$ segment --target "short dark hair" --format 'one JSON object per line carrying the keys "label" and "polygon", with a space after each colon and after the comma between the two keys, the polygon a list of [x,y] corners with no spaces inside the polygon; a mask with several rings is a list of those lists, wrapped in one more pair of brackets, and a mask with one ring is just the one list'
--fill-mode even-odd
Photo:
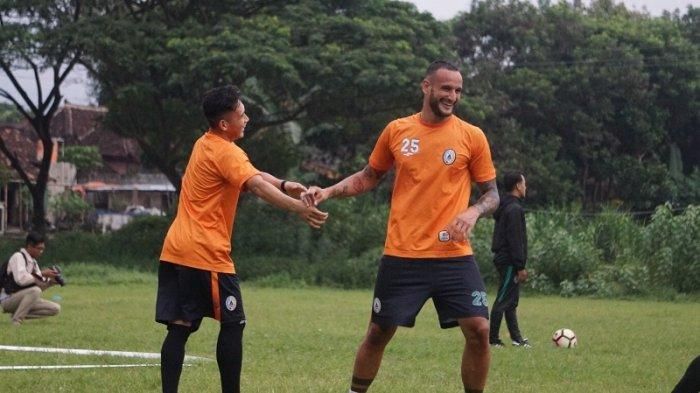
{"label": "short dark hair", "polygon": [[524,176],[521,172],[509,172],[504,175],[503,181],[505,192],[510,192],[514,190],[517,184],[523,180]]}
{"label": "short dark hair", "polygon": [[239,104],[241,97],[241,92],[235,85],[227,85],[215,88],[208,91],[203,95],[202,106],[204,114],[210,126],[214,128],[223,115],[228,112],[236,109]]}
{"label": "short dark hair", "polygon": [[428,67],[425,74],[426,78],[434,73],[440,69],[446,69],[450,71],[460,71],[460,69],[454,64],[446,60],[434,60]]}
{"label": "short dark hair", "polygon": [[26,238],[25,245],[26,246],[35,246],[42,243],[45,243],[45,237],[41,233],[35,232],[29,232]]}

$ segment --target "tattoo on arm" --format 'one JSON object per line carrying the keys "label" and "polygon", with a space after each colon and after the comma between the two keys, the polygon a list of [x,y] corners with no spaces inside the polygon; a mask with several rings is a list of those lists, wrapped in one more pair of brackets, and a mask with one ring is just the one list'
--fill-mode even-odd
{"label": "tattoo on arm", "polygon": [[367,165],[363,170],[354,174],[337,184],[337,186],[333,188],[332,195],[333,197],[344,196],[354,196],[365,192],[375,187],[378,182],[385,173],[384,171],[376,171],[371,166]]}
{"label": "tattoo on arm", "polygon": [[496,210],[498,206],[500,201],[497,188],[496,179],[486,182],[476,183],[481,193],[481,195],[479,199],[473,206],[478,210],[480,215],[482,216],[486,214],[491,213]]}

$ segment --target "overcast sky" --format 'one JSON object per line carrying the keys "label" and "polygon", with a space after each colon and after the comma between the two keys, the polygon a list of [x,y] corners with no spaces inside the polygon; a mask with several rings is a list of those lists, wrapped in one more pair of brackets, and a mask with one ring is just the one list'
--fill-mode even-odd
{"label": "overcast sky", "polygon": [[[469,10],[472,0],[408,0],[415,5],[420,11],[429,12],[438,20],[446,20],[454,17],[457,13]],[[622,0],[628,8],[641,11],[645,9],[651,14],[657,16],[662,14],[664,10],[672,11],[679,8],[683,14],[688,5],[700,6],[700,0]],[[77,73],[73,72],[62,86],[62,91],[67,101],[76,104],[95,104],[95,100],[89,97],[87,89],[88,81],[85,72],[78,69]],[[34,86],[32,74],[26,72],[18,75],[21,84]],[[14,93],[10,83],[4,73],[0,73],[0,87],[5,88]],[[43,86],[45,90],[50,90],[50,76],[43,76]],[[31,89],[30,94],[35,98],[36,92]],[[590,0],[583,0],[584,4],[588,4]],[[536,4],[538,0],[529,0]],[[559,0],[551,0],[553,4]]]}
{"label": "overcast sky", "polygon": [[[432,13],[435,18],[439,20],[445,20],[451,18],[460,12],[469,10],[472,0],[408,0],[412,3],[415,4],[420,11],[426,11]],[[679,8],[683,14],[688,5],[700,6],[700,0],[615,0],[616,3],[624,2],[627,8],[641,11],[645,8],[651,15],[661,15],[665,9],[671,11]],[[588,4],[589,0],[583,0],[583,4]],[[551,3],[554,4],[559,0],[552,0]],[[530,0],[536,4],[537,0]]]}

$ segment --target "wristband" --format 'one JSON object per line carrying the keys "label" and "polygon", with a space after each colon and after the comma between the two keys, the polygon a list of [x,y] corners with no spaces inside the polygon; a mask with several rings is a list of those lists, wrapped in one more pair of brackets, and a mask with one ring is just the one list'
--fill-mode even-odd
{"label": "wristband", "polygon": [[287,194],[287,192],[285,186],[285,185],[287,182],[286,180],[282,180],[280,186],[281,191],[286,194]]}

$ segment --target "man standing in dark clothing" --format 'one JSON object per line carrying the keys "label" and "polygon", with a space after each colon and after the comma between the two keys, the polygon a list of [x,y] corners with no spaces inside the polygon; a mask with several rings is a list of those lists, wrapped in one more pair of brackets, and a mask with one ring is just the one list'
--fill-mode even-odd
{"label": "man standing in dark clothing", "polygon": [[521,202],[526,195],[527,190],[525,177],[519,172],[506,174],[504,178],[504,189],[506,193],[500,200],[500,205],[494,214],[495,222],[492,245],[492,250],[494,254],[494,263],[498,271],[500,278],[499,290],[491,311],[490,326],[490,344],[495,347],[504,347],[503,343],[499,337],[500,326],[504,313],[513,346],[527,348],[531,347],[527,339],[522,337],[518,325],[516,310],[519,300],[520,284],[527,280],[526,262],[527,258],[527,238],[524,212]]}

